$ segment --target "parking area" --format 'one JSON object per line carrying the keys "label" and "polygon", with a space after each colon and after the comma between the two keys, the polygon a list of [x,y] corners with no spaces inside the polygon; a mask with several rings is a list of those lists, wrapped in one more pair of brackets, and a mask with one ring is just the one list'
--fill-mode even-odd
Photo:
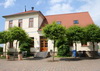
{"label": "parking area", "polygon": [[19,61],[15,60],[17,61],[8,61],[4,59],[0,59],[0,71],[100,71],[100,59],[73,59],[71,58],[72,59],[66,58],[56,58],[54,59],[58,61],[53,62],[49,61],[53,58],[47,58],[43,59],[37,58],[38,59],[34,58],[29,58],[31,59],[27,59]]}

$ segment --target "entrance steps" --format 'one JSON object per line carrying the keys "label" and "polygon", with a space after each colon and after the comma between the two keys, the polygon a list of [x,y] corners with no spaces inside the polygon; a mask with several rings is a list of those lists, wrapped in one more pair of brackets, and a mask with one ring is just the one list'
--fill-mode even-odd
{"label": "entrance steps", "polygon": [[49,53],[50,52],[38,52],[37,53],[36,52],[34,56],[35,58],[38,57],[44,58],[48,57]]}

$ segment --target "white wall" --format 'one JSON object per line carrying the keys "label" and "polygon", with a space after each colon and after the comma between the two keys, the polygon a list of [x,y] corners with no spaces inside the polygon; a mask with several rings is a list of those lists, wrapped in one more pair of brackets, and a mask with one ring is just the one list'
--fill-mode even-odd
{"label": "white wall", "polygon": [[[93,51],[93,47],[92,43],[88,42],[87,45],[88,46],[82,46],[81,43],[77,43],[77,51]],[[73,50],[75,50],[75,44],[74,42],[73,46],[70,47],[71,52]],[[99,44],[95,43],[95,51],[99,50],[98,49],[98,45]]]}

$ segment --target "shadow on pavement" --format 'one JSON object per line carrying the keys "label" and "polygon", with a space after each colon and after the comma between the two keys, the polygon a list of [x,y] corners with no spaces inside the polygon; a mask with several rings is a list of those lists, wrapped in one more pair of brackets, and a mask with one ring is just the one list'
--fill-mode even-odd
{"label": "shadow on pavement", "polygon": [[100,57],[91,58],[93,57],[89,58],[84,58],[86,57],[82,58],[60,58],[60,61],[75,61],[88,60],[93,60],[100,59]]}
{"label": "shadow on pavement", "polygon": [[37,57],[35,58],[26,58],[23,60],[41,60],[45,58]]}

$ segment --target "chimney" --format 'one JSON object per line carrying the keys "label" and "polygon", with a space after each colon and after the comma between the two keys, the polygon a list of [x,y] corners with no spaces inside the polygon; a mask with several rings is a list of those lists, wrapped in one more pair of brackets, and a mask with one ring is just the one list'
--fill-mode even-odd
{"label": "chimney", "polygon": [[30,7],[32,8],[33,11],[34,9],[34,7]]}
{"label": "chimney", "polygon": [[26,11],[26,4],[25,6],[25,13]]}

